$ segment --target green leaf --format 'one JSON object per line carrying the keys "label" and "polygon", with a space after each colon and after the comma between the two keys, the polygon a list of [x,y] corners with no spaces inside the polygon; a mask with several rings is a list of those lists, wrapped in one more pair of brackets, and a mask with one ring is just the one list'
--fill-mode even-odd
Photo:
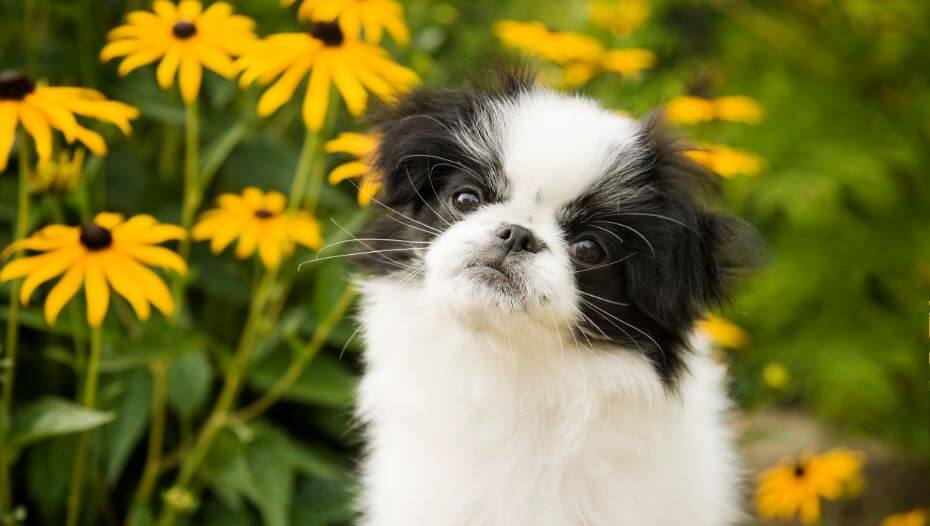
{"label": "green leaf", "polygon": [[[354,397],[355,378],[347,368],[337,359],[321,352],[308,366],[284,394],[283,399],[332,407],[344,408],[350,405]],[[248,379],[252,387],[263,391],[267,390],[281,378],[290,361],[290,353],[279,351],[274,353],[257,367]]]}
{"label": "green leaf", "polygon": [[63,516],[70,483],[70,474],[76,441],[70,438],[61,437],[35,444],[29,448],[25,455],[26,486],[29,498],[35,503],[38,514],[35,523],[42,524],[64,524]]}
{"label": "green leaf", "polygon": [[106,481],[112,485],[117,481],[131,452],[142,437],[147,427],[152,405],[152,381],[150,376],[146,371],[137,370],[125,376],[125,381],[127,385],[125,393],[119,398],[115,407],[117,418],[108,426],[106,436],[108,444],[106,452]]}
{"label": "green leaf", "polygon": [[189,420],[194,417],[203,406],[207,399],[212,378],[212,370],[205,351],[197,351],[182,355],[172,361],[167,371],[167,400],[169,405],[181,418]]}
{"label": "green leaf", "polygon": [[305,526],[332,526],[351,523],[356,514],[353,505],[353,481],[351,477],[344,475],[336,479],[330,480],[306,480],[300,486],[295,496],[290,524]]}
{"label": "green leaf", "polygon": [[10,441],[12,447],[21,447],[50,437],[85,431],[99,427],[113,420],[113,413],[90,409],[64,399],[47,397],[34,402],[24,405],[15,412],[12,419]]}

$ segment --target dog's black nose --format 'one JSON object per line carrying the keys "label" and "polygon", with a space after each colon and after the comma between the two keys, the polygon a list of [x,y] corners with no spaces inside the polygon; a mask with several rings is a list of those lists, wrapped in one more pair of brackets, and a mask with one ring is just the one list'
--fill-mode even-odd
{"label": "dog's black nose", "polygon": [[496,230],[496,234],[501,240],[502,244],[505,249],[507,254],[523,252],[529,252],[534,253],[540,251],[544,246],[534,235],[529,229],[518,225],[510,224],[503,224]]}

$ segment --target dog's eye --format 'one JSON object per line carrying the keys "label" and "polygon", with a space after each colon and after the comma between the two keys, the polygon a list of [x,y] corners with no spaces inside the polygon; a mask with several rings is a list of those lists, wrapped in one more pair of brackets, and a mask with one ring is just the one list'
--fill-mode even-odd
{"label": "dog's eye", "polygon": [[571,246],[571,251],[573,256],[580,261],[587,264],[596,264],[602,262],[606,257],[606,253],[599,243],[590,238],[583,238],[574,242]]}
{"label": "dog's eye", "polygon": [[456,192],[452,197],[452,206],[458,211],[462,213],[466,213],[474,211],[480,206],[481,202],[479,195],[475,192],[470,190]]}

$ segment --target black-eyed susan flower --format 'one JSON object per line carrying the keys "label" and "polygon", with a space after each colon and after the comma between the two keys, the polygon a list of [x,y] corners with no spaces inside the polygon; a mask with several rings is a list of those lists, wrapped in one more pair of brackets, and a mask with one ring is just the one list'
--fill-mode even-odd
{"label": "black-eyed susan flower", "polygon": [[241,259],[250,258],[257,250],[262,263],[268,268],[274,268],[279,264],[283,256],[292,254],[298,244],[314,249],[321,248],[323,239],[319,223],[306,212],[290,212],[286,210],[286,198],[282,193],[273,191],[265,193],[255,187],[248,187],[240,194],[223,194],[218,199],[218,208],[205,212],[193,229],[193,238],[198,241],[210,240],[212,252],[219,253],[226,249],[233,241],[238,240],[235,251],[236,256]]}
{"label": "black-eyed susan flower", "polygon": [[355,178],[359,178],[357,198],[360,206],[368,206],[381,187],[381,175],[372,168],[372,157],[378,146],[378,137],[374,134],[367,134],[346,132],[341,134],[336,138],[326,143],[325,150],[329,153],[345,153],[354,156],[357,160],[342,164],[334,169],[329,175],[329,184],[337,184],[345,180]]}
{"label": "black-eyed susan flower", "polygon": [[615,35],[622,36],[629,36],[647,19],[650,11],[650,3],[646,0],[591,0],[588,5],[591,20],[597,25],[610,31]]}
{"label": "black-eyed susan flower", "polygon": [[760,475],[755,497],[756,508],[762,518],[791,520],[797,517],[806,525],[818,523],[821,515],[821,500],[833,500],[853,496],[861,489],[862,483],[860,473],[863,462],[862,456],[858,453],[845,449],[837,448],[821,455],[806,455],[797,459],[790,459],[764,472]]}
{"label": "black-eyed susan flower", "polygon": [[116,124],[126,135],[131,132],[130,121],[138,116],[138,110],[125,104],[108,100],[100,93],[91,89],[75,87],[53,87],[38,85],[21,73],[14,71],[0,72],[0,171],[5,169],[19,123],[35,141],[36,152],[41,160],[51,157],[53,143],[52,128],[61,131],[68,143],[79,141],[95,154],[104,155],[107,151],[106,143],[99,134],[78,124],[77,115]]}
{"label": "black-eyed susan flower", "polygon": [[704,334],[717,344],[724,347],[732,349],[741,349],[748,345],[749,341],[749,336],[742,328],[730,321],[718,315],[711,314],[697,323],[697,329]]}
{"label": "black-eyed susan flower", "polygon": [[63,150],[56,156],[39,160],[30,182],[32,189],[41,192],[66,193],[74,190],[80,183],[83,171],[85,152],[82,148],[76,148],[73,153]]}
{"label": "black-eyed susan flower", "polygon": [[713,144],[702,144],[699,149],[687,151],[685,155],[715,174],[727,178],[739,175],[755,175],[760,172],[764,164],[762,158],[751,153],[726,146]]}
{"label": "black-eyed susan flower", "polygon": [[899,513],[889,516],[882,521],[880,526],[927,526],[927,511],[922,509],[917,509],[909,512]]}
{"label": "black-eyed susan flower", "polygon": [[204,9],[200,1],[183,0],[177,5],[166,0],[158,0],[153,3],[152,11],[133,11],[127,15],[127,23],[112,30],[108,35],[110,42],[101,50],[100,57],[105,62],[117,57],[124,57],[118,69],[119,75],[126,75],[138,68],[161,59],[156,71],[157,82],[164,90],[172,87],[177,72],[182,99],[189,104],[198,97],[204,67],[226,78],[232,78],[236,73],[233,59],[255,40],[253,32],[254,23],[249,17],[234,14],[230,3],[217,2]]}
{"label": "black-eyed susan flower", "polygon": [[[315,22],[338,22],[344,34],[352,36],[357,36],[363,33],[366,41],[379,44],[385,31],[399,44],[409,43],[410,33],[404,21],[403,6],[396,0],[303,0],[298,10],[298,18]],[[281,0],[282,5],[292,5],[296,0]]]}
{"label": "black-eyed susan flower", "polygon": [[277,80],[263,94],[258,105],[258,114],[264,117],[273,113],[292,97],[302,80],[309,75],[309,81],[303,103],[303,120],[310,130],[321,130],[328,107],[330,86],[334,84],[352,115],[359,116],[366,110],[369,90],[384,100],[392,100],[397,93],[406,91],[419,82],[418,76],[412,71],[394,62],[384,49],[343,33],[338,24],[321,22],[312,25],[307,33],[287,33],[272,35],[255,44],[239,58],[237,65],[242,71],[240,82],[244,87],[256,81],[265,84]]}
{"label": "black-eyed susan flower", "polygon": [[20,250],[28,250],[41,253],[8,262],[0,272],[0,282],[25,277],[20,292],[20,299],[25,305],[40,285],[58,276],[63,275],[46,297],[44,308],[46,320],[53,325],[61,310],[75,295],[83,283],[85,292],[88,324],[99,327],[108,311],[110,288],[126,299],[133,308],[140,319],[148,319],[151,304],[167,316],[174,310],[174,303],[170,292],[160,277],[146,265],[186,273],[186,263],[175,252],[157,245],[164,242],[181,238],[186,234],[180,227],[159,223],[151,216],[139,215],[126,220],[118,213],[100,213],[90,223],[80,227],[53,225],[44,228],[27,238],[16,241],[4,250],[4,257]]}
{"label": "black-eyed susan flower", "polygon": [[678,124],[694,124],[712,121],[717,119],[727,121],[757,124],[764,118],[764,111],[761,105],[752,98],[743,96],[727,96],[714,99],[692,96],[675,97],[666,104],[666,116],[670,122]]}

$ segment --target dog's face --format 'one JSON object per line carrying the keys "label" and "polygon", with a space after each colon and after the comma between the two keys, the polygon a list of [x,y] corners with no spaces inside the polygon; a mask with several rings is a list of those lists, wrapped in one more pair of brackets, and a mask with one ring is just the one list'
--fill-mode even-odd
{"label": "dog's face", "polygon": [[362,266],[369,272],[421,287],[442,308],[451,308],[465,319],[502,323],[531,320],[580,335],[584,341],[607,341],[647,354],[663,379],[673,381],[680,371],[685,338],[703,307],[722,298],[727,273],[736,262],[730,249],[740,228],[733,220],[704,210],[695,198],[707,176],[663,136],[656,121],[638,122],[606,111],[587,99],[563,96],[512,77],[495,91],[416,92],[400,103],[380,126],[381,144],[376,161],[385,184],[375,203],[376,216],[364,251],[381,251],[366,256]]}

